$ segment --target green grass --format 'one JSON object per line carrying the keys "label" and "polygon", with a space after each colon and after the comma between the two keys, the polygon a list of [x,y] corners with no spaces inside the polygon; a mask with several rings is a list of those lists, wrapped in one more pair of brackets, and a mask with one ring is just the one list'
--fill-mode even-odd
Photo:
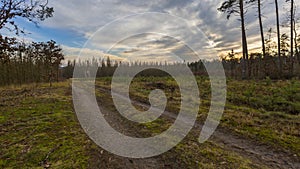
{"label": "green grass", "polygon": [[211,142],[207,142],[203,144],[198,144],[195,139],[194,143],[190,141],[188,142],[184,142],[175,147],[175,151],[177,151],[180,156],[180,157],[188,166],[187,168],[193,169],[194,168],[243,168],[247,169],[254,168],[266,168],[262,165],[256,165],[252,164],[251,160],[244,158],[233,152],[227,151],[226,151],[221,147]]}
{"label": "green grass", "polygon": [[242,81],[244,82],[236,81],[228,81],[228,101],[236,105],[243,105],[254,108],[259,109],[263,109],[267,111],[280,111],[285,113],[294,114],[296,115],[300,113],[300,81],[298,80],[278,81],[274,82],[270,82],[267,80],[262,81]]}
{"label": "green grass", "polygon": [[90,143],[81,128],[72,109],[72,104],[70,94],[70,88],[68,83],[60,83],[51,88],[42,85],[34,90],[29,86],[19,88],[5,89],[1,89],[1,97],[4,101],[0,107],[1,130],[0,143],[1,141],[0,168],[42,168],[51,166],[51,168],[86,168],[88,164],[88,147]]}
{"label": "green grass", "polygon": [[[273,82],[269,80],[255,81],[245,81],[227,80],[227,100],[225,110],[221,122],[221,126],[231,129],[233,131],[241,134],[278,147],[283,147],[291,151],[300,156],[300,116],[299,112],[300,98],[300,80],[275,81]],[[155,84],[159,83],[163,83],[167,97],[169,98],[169,102],[167,106],[167,110],[178,112],[180,104],[180,93],[177,88],[173,94],[168,90],[171,86],[176,88],[176,83],[172,78],[166,77],[136,77],[132,83],[131,82],[130,91],[131,98],[139,100],[148,104],[148,96],[151,90],[155,89]],[[200,93],[201,103],[198,120],[200,121],[204,121],[208,112],[210,104],[210,83],[208,79],[204,77],[197,77]],[[110,78],[106,78],[104,79],[97,79],[96,85],[110,89]]]}

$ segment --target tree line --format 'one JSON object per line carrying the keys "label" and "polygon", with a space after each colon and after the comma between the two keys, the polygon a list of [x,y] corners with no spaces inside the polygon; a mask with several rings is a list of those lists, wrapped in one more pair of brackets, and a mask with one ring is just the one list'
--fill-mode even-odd
{"label": "tree line", "polygon": [[[49,82],[51,86],[53,80],[59,81],[60,72],[60,63],[64,58],[61,47],[52,40],[45,42],[36,42],[26,43],[16,39],[18,38],[5,36],[1,32],[0,34],[0,85],[22,84],[36,82],[36,83],[43,82]],[[5,30],[15,35],[26,34],[25,30],[20,28],[14,19],[18,18],[22,18],[37,25],[39,22],[44,20],[53,16],[54,11],[53,7],[48,7],[48,0],[44,1],[36,0],[0,0],[0,31],[4,31]]]}
{"label": "tree line", "polygon": [[[114,61],[109,58],[111,57],[107,57],[105,58],[98,58],[100,59],[93,58],[89,60],[75,60],[71,61],[69,60],[66,67],[62,70],[62,77],[67,79],[69,78],[73,78],[73,73],[76,72],[76,74],[75,78],[86,78],[94,76],[97,77],[111,77],[114,75],[115,71],[117,68],[121,68],[124,76],[128,75],[131,71],[146,67],[150,68],[143,71],[138,74],[140,76],[159,76],[157,77],[165,76],[169,76],[169,74],[163,71],[162,71],[158,69],[165,68],[177,70],[179,66],[183,66],[184,64],[179,62],[171,64],[169,64],[157,61],[158,62],[144,62],[138,61],[128,62]],[[96,74],[92,75],[91,72],[96,72]],[[74,71],[75,67],[76,65],[76,71]]]}
{"label": "tree line", "polygon": [[60,76],[60,66],[61,62],[64,58],[64,55],[62,54],[62,50],[59,45],[57,45],[55,41],[52,40],[47,42],[36,42],[26,43],[17,41],[15,38],[9,38],[0,36],[0,85],[22,84],[29,83],[49,82],[50,86],[54,80],[58,81]]}
{"label": "tree line", "polygon": [[[209,76],[206,70],[206,66],[214,67],[218,65],[222,64],[226,75],[226,77],[234,79],[243,79],[242,68],[243,70],[242,59],[235,56],[237,55],[233,50],[220,60],[211,60],[213,61],[202,60],[191,62],[176,62],[172,63],[160,62],[145,62],[138,61],[130,62],[112,61],[109,57],[97,59],[95,58],[88,60],[69,60],[66,66],[62,70],[62,77],[66,79],[73,78],[74,69],[76,65],[76,77],[84,78],[89,77],[112,77],[114,74],[116,69],[120,67],[124,73],[125,76],[129,72],[140,68],[151,67],[139,73],[138,76],[155,76],[159,77],[166,76],[170,76],[169,74],[159,69],[172,70],[176,71],[181,66],[188,66],[195,76]],[[281,79],[285,78],[288,79],[296,77],[300,78],[300,69],[296,69],[295,73],[292,77],[289,73],[289,67],[287,66],[291,61],[289,57],[285,57],[284,60],[286,62],[285,67],[282,69],[286,76],[283,77],[279,76],[277,67],[278,63],[278,59],[275,57],[263,57],[261,53],[251,53],[249,59],[249,78],[254,79],[264,79],[268,78],[273,79]],[[91,72],[96,72],[96,74],[91,75]],[[267,50],[272,50],[268,48],[269,43],[267,46]]]}

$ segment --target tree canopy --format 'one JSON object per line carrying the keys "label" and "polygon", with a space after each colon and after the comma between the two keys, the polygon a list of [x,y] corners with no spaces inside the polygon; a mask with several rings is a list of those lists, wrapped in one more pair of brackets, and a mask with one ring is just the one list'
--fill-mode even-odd
{"label": "tree canopy", "polygon": [[0,3],[0,30],[4,28],[15,33],[15,34],[24,33],[24,31],[20,29],[19,25],[15,22],[15,18],[19,17],[27,19],[27,20],[36,24],[40,21],[46,20],[45,19],[53,16],[54,9],[53,8],[48,6],[48,0],[44,1],[38,0],[1,0]]}

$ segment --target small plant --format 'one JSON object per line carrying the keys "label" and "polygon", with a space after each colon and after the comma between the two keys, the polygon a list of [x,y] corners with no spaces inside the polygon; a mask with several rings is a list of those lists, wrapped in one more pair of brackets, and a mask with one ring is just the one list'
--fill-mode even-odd
{"label": "small plant", "polygon": [[272,83],[272,81],[270,77],[268,75],[265,80],[267,86],[270,86]]}

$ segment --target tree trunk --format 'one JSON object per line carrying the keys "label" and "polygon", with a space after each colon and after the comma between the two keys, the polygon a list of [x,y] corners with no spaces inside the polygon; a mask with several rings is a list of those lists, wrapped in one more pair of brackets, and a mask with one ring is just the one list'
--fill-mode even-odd
{"label": "tree trunk", "polygon": [[50,68],[49,79],[49,84],[51,88],[52,86],[52,68]]}
{"label": "tree trunk", "polygon": [[258,14],[260,29],[261,36],[262,46],[263,57],[265,57],[266,53],[265,45],[264,34],[262,21],[261,12],[261,0],[258,0]]}
{"label": "tree trunk", "polygon": [[56,70],[57,72],[56,77],[56,81],[59,82],[59,77],[60,73],[59,69],[59,65],[57,65]]}
{"label": "tree trunk", "polygon": [[276,21],[277,27],[277,39],[278,37],[277,41],[278,47],[277,45],[278,50],[279,66],[279,75],[281,78],[282,74],[282,59],[281,55],[280,40],[280,27],[279,16],[278,1],[279,0],[275,0],[276,14],[276,19],[277,23]]}
{"label": "tree trunk", "polygon": [[293,45],[294,39],[293,41],[294,37],[293,35],[294,29],[294,0],[291,0],[291,24],[290,28],[291,26],[291,32],[290,49],[291,55],[290,54],[291,59],[291,62],[290,75],[293,76],[294,62],[294,43]]}
{"label": "tree trunk", "polygon": [[242,65],[243,63],[242,77],[243,79],[247,79],[248,77],[249,72],[248,71],[248,53],[247,40],[245,28],[244,11],[244,7],[243,0],[241,0],[239,1],[240,5],[240,15],[241,19],[242,35],[242,39],[243,55],[243,60]]}

